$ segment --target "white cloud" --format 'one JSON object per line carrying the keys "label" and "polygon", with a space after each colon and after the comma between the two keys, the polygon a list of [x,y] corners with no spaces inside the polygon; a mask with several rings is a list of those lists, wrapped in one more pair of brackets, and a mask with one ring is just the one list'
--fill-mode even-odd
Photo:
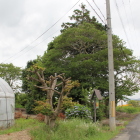
{"label": "white cloud", "polygon": [[128,96],[129,99],[134,100],[138,100],[139,99],[140,101],[140,93],[137,93],[132,96]]}

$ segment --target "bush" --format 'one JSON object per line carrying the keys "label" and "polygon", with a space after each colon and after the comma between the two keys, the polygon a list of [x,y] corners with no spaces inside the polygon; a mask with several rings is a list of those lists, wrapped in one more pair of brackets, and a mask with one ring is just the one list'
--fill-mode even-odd
{"label": "bush", "polygon": [[96,113],[97,120],[102,120],[105,116],[106,118],[105,110],[106,112],[105,108],[106,110],[105,106],[104,101],[100,101],[99,103],[99,107],[96,111],[97,115]]}
{"label": "bush", "polygon": [[128,107],[125,109],[127,113],[135,113],[139,111],[136,109],[136,108]]}
{"label": "bush", "polygon": [[20,105],[22,104],[16,103],[15,104],[15,108],[24,108],[24,106]]}
{"label": "bush", "polygon": [[20,93],[22,94],[16,93],[15,96],[15,102],[18,107],[17,108],[21,107],[24,108],[27,103],[28,99],[28,98],[27,94]]}
{"label": "bush", "polygon": [[79,103],[77,103],[72,101],[72,98],[64,97],[63,96],[63,100],[61,108],[64,112],[67,108],[68,109],[72,108],[77,104]]}
{"label": "bush", "polygon": [[35,107],[35,102],[33,98],[31,97],[27,102],[27,104],[25,106],[26,112],[29,114],[34,114],[33,108]]}
{"label": "bush", "polygon": [[90,109],[88,107],[78,104],[75,106],[73,107],[75,108],[68,109],[65,111],[66,117],[67,118],[81,118],[88,119],[92,119]]}
{"label": "bush", "polygon": [[33,110],[36,114],[41,113],[41,114],[50,116],[52,114],[51,105],[46,102],[42,101],[35,101],[36,105],[37,104]]}
{"label": "bush", "polygon": [[116,106],[116,111],[121,112],[125,112],[125,111],[123,106],[118,106],[117,108]]}
{"label": "bush", "polygon": [[134,107],[140,107],[140,101],[130,100],[129,99],[128,104],[130,104]]}

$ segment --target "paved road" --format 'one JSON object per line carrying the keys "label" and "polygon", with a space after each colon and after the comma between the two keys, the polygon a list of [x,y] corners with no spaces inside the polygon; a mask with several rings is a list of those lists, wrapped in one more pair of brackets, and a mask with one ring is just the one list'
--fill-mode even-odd
{"label": "paved road", "polygon": [[126,126],[126,129],[122,130],[124,131],[118,135],[113,139],[111,140],[140,140],[140,113],[137,117]]}

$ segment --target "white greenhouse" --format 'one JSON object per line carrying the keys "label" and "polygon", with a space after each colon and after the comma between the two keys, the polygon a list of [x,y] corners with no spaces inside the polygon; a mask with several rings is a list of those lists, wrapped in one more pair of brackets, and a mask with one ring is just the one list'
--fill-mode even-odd
{"label": "white greenhouse", "polygon": [[14,124],[14,120],[15,104],[15,96],[12,89],[8,84],[6,81],[1,78],[0,79],[0,128],[6,128],[11,126]]}

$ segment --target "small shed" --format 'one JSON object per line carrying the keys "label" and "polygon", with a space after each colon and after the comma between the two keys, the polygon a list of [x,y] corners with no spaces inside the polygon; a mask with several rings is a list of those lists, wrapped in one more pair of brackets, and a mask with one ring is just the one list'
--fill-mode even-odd
{"label": "small shed", "polygon": [[95,89],[94,88],[91,98],[91,100],[96,98],[96,96],[98,100],[102,100],[103,96],[102,98],[101,93],[99,90]]}
{"label": "small shed", "polygon": [[102,98],[100,90],[94,89],[92,94],[91,97],[91,102],[93,100],[95,102],[93,102],[94,116],[94,122],[96,122],[96,110],[99,106],[99,102],[98,104],[96,99],[101,100],[102,100],[103,96]]}
{"label": "small shed", "polygon": [[1,78],[0,79],[0,128],[6,128],[11,126],[14,124],[14,120],[15,104],[15,97],[14,93],[12,89],[8,84],[6,81]]}

